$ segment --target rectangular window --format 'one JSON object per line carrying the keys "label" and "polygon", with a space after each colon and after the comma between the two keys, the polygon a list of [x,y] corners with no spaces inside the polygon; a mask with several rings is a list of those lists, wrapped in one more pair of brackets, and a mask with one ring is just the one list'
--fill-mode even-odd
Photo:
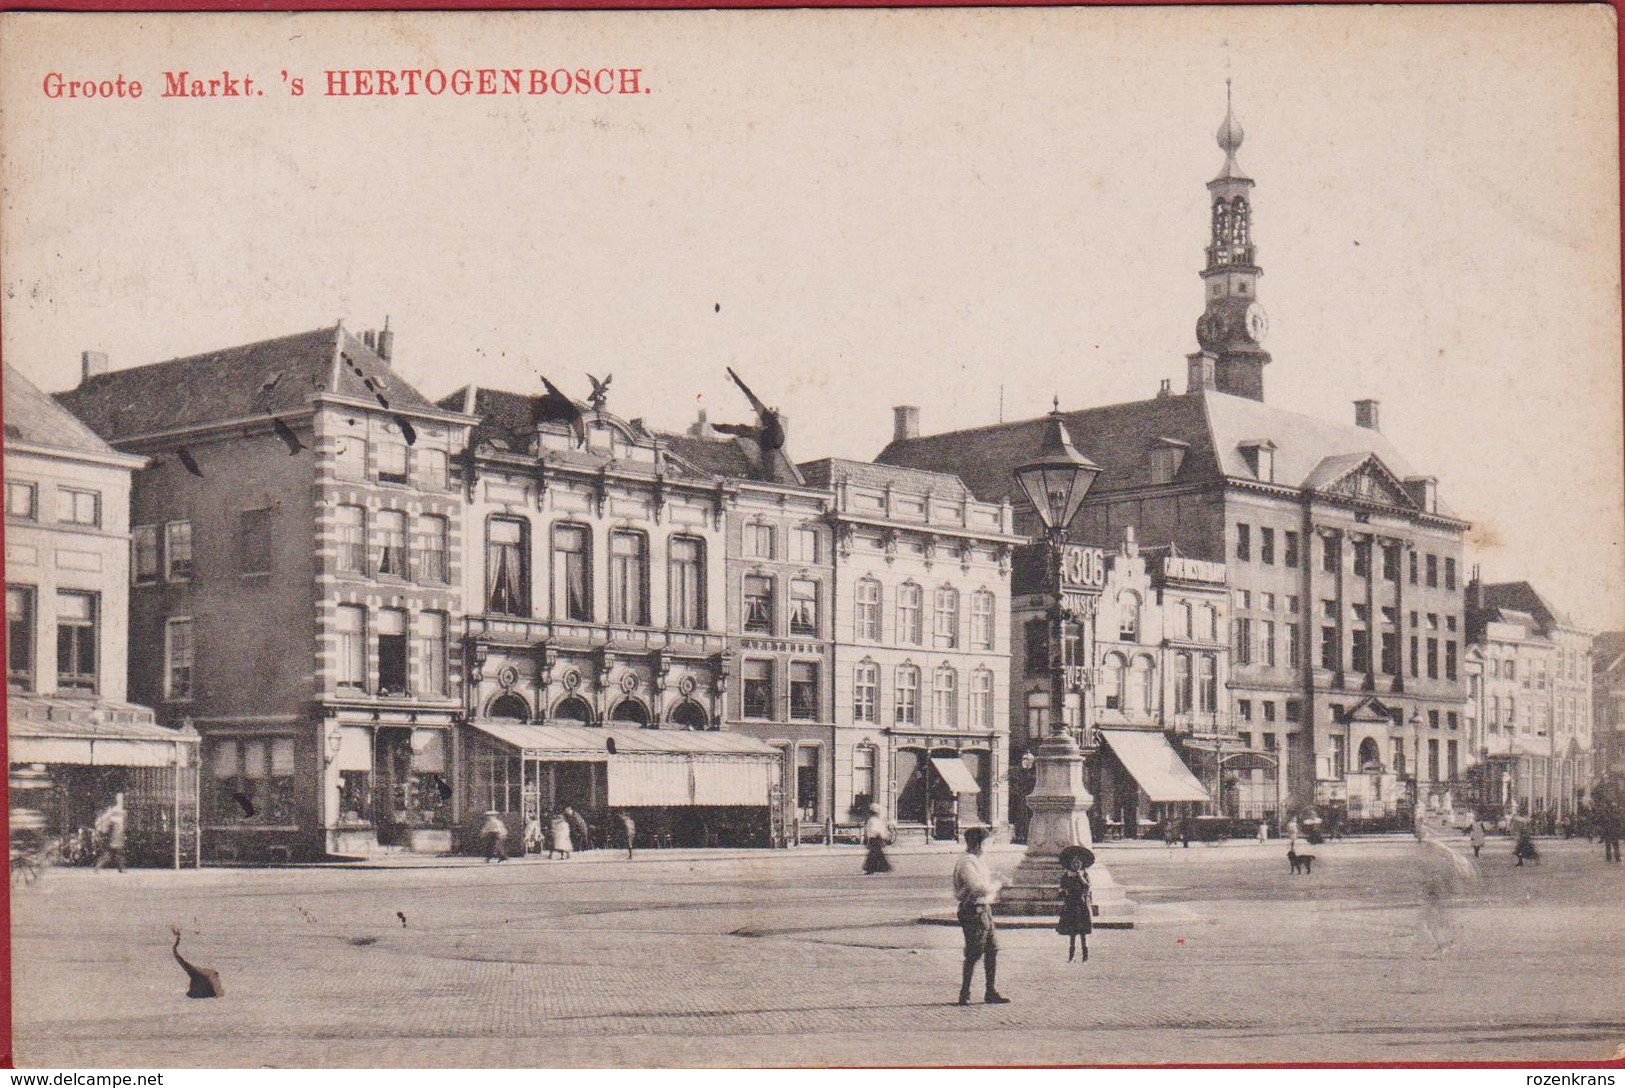
{"label": "rectangular window", "polygon": [[1333,599],[1322,599],[1322,613],[1324,617],[1334,619],[1338,618],[1339,614],[1339,610],[1337,601]]}
{"label": "rectangular window", "polygon": [[1302,712],[1302,705],[1300,700],[1287,700],[1285,704],[1285,720],[1290,723],[1301,722]]}
{"label": "rectangular window", "polygon": [[792,720],[807,721],[816,721],[819,717],[818,677],[818,664],[806,662],[791,662],[789,668],[790,715]]}
{"label": "rectangular window", "polygon": [[1459,756],[1458,740],[1448,740],[1446,744],[1447,758],[1446,770],[1448,775],[1448,780],[1453,781],[1457,780],[1459,768],[1458,764]]}
{"label": "rectangular window", "polygon": [[413,570],[417,580],[424,583],[445,584],[449,583],[449,522],[445,517],[434,515],[423,515],[417,519],[416,547],[413,557]]}
{"label": "rectangular window", "polygon": [[1438,781],[1440,777],[1439,770],[1439,740],[1431,737],[1428,741],[1428,781]]}
{"label": "rectangular window", "polygon": [[1275,530],[1271,528],[1260,528],[1260,559],[1263,564],[1275,564]]}
{"label": "rectangular window", "polygon": [[1288,595],[1286,599],[1287,611],[1292,614],[1299,614],[1301,607],[1301,599],[1296,595]]}
{"label": "rectangular window", "polygon": [[1237,701],[1237,716],[1241,721],[1250,723],[1252,719],[1252,703],[1250,699],[1241,699]]}
{"label": "rectangular window", "polygon": [[38,521],[37,485],[31,482],[7,481],[6,487],[7,505],[6,510],[7,516]]}
{"label": "rectangular window", "polygon": [[336,637],[335,656],[335,681],[338,686],[361,688],[365,687],[365,610],[359,606],[341,605],[336,608],[334,628]]}
{"label": "rectangular window", "polygon": [[365,477],[367,443],[359,437],[341,435],[336,441],[334,459],[334,470],[336,479],[350,481],[362,481]]}
{"label": "rectangular window", "polygon": [[1216,666],[1216,658],[1210,654],[1201,654],[1196,659],[1199,672],[1198,683],[1198,709],[1204,713],[1216,712],[1218,704]]}
{"label": "rectangular window", "polygon": [[425,490],[436,491],[445,491],[448,486],[448,462],[446,452],[441,450],[423,449],[416,453],[420,487]]}
{"label": "rectangular window", "polygon": [[92,692],[97,691],[98,600],[96,594],[74,591],[59,591],[57,595],[57,657],[58,689]]}
{"label": "rectangular window", "polygon": [[1458,673],[1458,650],[1457,643],[1453,640],[1446,640],[1444,644],[1445,654],[1445,679],[1453,681],[1457,679]]}
{"label": "rectangular window", "polygon": [[1047,620],[1040,618],[1027,621],[1024,626],[1025,672],[1030,676],[1041,676],[1049,670],[1049,628]]}
{"label": "rectangular window", "polygon": [[972,598],[971,629],[971,648],[979,650],[992,650],[994,642],[994,594],[984,591],[977,591]]}
{"label": "rectangular window", "polygon": [[767,524],[748,524],[743,529],[744,545],[744,554],[749,557],[768,559],[774,559],[774,527]]}
{"label": "rectangular window", "polygon": [[1239,618],[1234,621],[1235,627],[1235,638],[1233,652],[1235,663],[1242,665],[1250,664],[1252,660],[1252,620],[1245,618]]}
{"label": "rectangular window", "polygon": [[1260,594],[1260,609],[1266,612],[1272,612],[1276,611],[1277,598],[1275,593],[1265,592]]}
{"label": "rectangular window", "polygon": [[810,580],[792,579],[789,584],[789,630],[792,635],[817,636],[819,630],[818,603],[818,583]]}
{"label": "rectangular window", "polygon": [[1334,626],[1323,626],[1321,647],[1320,664],[1321,668],[1329,670],[1337,670],[1341,668],[1341,647],[1338,629]]}
{"label": "rectangular window", "polygon": [[1428,587],[1437,587],[1438,583],[1438,556],[1431,554],[1427,554],[1425,561],[1426,578],[1425,582]]}
{"label": "rectangular window", "polygon": [[1246,524],[1238,523],[1236,527],[1237,531],[1235,554],[1238,561],[1249,561],[1251,556],[1251,544],[1250,527]]}
{"label": "rectangular window", "polygon": [[1264,665],[1272,667],[1277,666],[1276,625],[1274,621],[1263,621],[1260,626],[1260,646],[1262,661]]}
{"label": "rectangular window", "polygon": [[1427,658],[1427,677],[1431,679],[1437,679],[1439,674],[1438,666],[1439,662],[1439,639],[1429,637],[1426,642]]}
{"label": "rectangular window", "polygon": [[919,711],[919,671],[917,667],[905,665],[897,667],[895,674],[895,697],[894,720],[897,725],[918,725],[920,720]]}
{"label": "rectangular window", "polygon": [[383,609],[377,614],[378,682],[376,690],[379,695],[403,695],[408,693],[408,644],[406,611],[398,609]]}
{"label": "rectangular window", "polygon": [[671,626],[691,630],[704,629],[706,622],[704,603],[704,541],[688,537],[674,537],[669,541],[668,602],[669,613],[668,621]]}
{"label": "rectangular window", "polygon": [[553,585],[555,614],[574,621],[590,621],[592,617],[591,601],[590,540],[589,530],[586,526],[563,524],[553,528]]}
{"label": "rectangular window", "polygon": [[808,563],[817,563],[819,559],[819,537],[817,531],[810,528],[798,527],[790,531],[790,559],[795,562]]}
{"label": "rectangular window", "polygon": [[1187,653],[1177,653],[1174,660],[1174,698],[1176,715],[1191,713],[1193,700],[1192,656]]}
{"label": "rectangular window", "polygon": [[1283,561],[1285,566],[1289,568],[1295,568],[1299,566],[1300,542],[1300,533],[1293,531],[1284,531],[1284,552]]}
{"label": "rectangular window", "polygon": [[165,527],[165,558],[167,566],[167,581],[177,581],[191,579],[193,571],[192,524],[188,521],[169,521]]}
{"label": "rectangular window", "polygon": [[132,579],[135,584],[154,583],[160,575],[160,557],[158,531],[157,525],[143,525],[132,528]]}
{"label": "rectangular window", "polygon": [[923,626],[922,622],[923,590],[915,583],[906,583],[898,589],[898,641],[913,645],[923,644]]}
{"label": "rectangular window", "polygon": [[171,700],[190,700],[193,696],[194,641],[193,634],[193,621],[189,618],[178,618],[167,621],[165,635],[165,698]]}
{"label": "rectangular window", "polygon": [[7,613],[8,690],[26,692],[34,690],[35,632],[36,591],[33,587],[7,586]]}
{"label": "rectangular window", "polygon": [[1456,587],[1456,562],[1454,558],[1447,556],[1444,560],[1444,587],[1449,590],[1454,590]]}
{"label": "rectangular window", "polygon": [[270,508],[242,511],[239,517],[237,544],[238,548],[237,565],[239,574],[263,574],[272,571],[272,546],[273,512]]}
{"label": "rectangular window", "polygon": [[855,722],[877,723],[878,689],[878,666],[869,661],[856,666],[854,681],[854,718]]}
{"label": "rectangular window", "polygon": [[417,626],[421,667],[422,693],[429,695],[443,695],[447,693],[447,670],[448,654],[447,631],[447,614],[440,612],[422,612],[417,615]]}
{"label": "rectangular window", "polygon": [[763,659],[747,659],[743,664],[743,713],[746,718],[767,719],[773,717],[773,662]]}
{"label": "rectangular window", "polygon": [[1300,668],[1302,661],[1300,634],[1300,625],[1296,623],[1287,623],[1284,628],[1287,650],[1287,667],[1295,669]]}
{"label": "rectangular window", "polygon": [[1418,678],[1420,674],[1420,661],[1419,638],[1415,635],[1411,635],[1409,641],[1409,650],[1410,664],[1409,675],[1413,678]]}
{"label": "rectangular window", "polygon": [[[1262,713],[1263,721],[1267,723],[1274,723],[1277,719],[1277,707],[1274,701],[1267,700],[1262,702]],[[1271,734],[1266,734],[1266,740],[1273,735]]]}
{"label": "rectangular window", "polygon": [[942,729],[951,729],[958,728],[957,679],[957,671],[947,667],[936,669],[933,678],[933,726]]}
{"label": "rectangular window", "polygon": [[879,582],[872,578],[865,577],[856,584],[856,594],[854,624],[855,638],[876,642],[880,639],[881,625],[881,587]]}
{"label": "rectangular window", "polygon": [[986,730],[994,728],[993,675],[991,670],[981,668],[972,672],[969,704],[970,728],[977,730]]}
{"label": "rectangular window", "polygon": [[1380,672],[1386,675],[1399,675],[1399,634],[1394,631],[1383,631],[1381,637]]}
{"label": "rectangular window", "polygon": [[744,627],[746,631],[770,634],[774,632],[773,613],[773,581],[770,577],[758,575],[746,575],[743,582]]}
{"label": "rectangular window", "polygon": [[1405,743],[1403,738],[1396,737],[1392,739],[1391,760],[1393,773],[1402,777],[1406,775],[1405,754]]}
{"label": "rectangular window", "polygon": [[628,532],[611,533],[610,601],[610,622],[634,625],[648,625],[650,621],[647,598],[648,571],[646,538],[640,533]]}
{"label": "rectangular window", "polygon": [[940,587],[934,593],[934,645],[939,648],[956,648],[958,644],[959,622],[959,592],[951,587]]}
{"label": "rectangular window", "polygon": [[1409,573],[1409,583],[1414,586],[1419,584],[1419,575],[1420,563],[1419,554],[1413,550],[1410,552]]}
{"label": "rectangular window", "polygon": [[523,616],[529,614],[528,522],[505,518],[493,518],[487,522],[486,538],[486,610],[494,614]]}
{"label": "rectangular window", "polygon": [[1341,538],[1336,536],[1322,537],[1322,568],[1325,573],[1335,573],[1339,571],[1341,566]]}
{"label": "rectangular window", "polygon": [[1343,778],[1347,772],[1347,736],[1333,735],[1331,739],[1332,747],[1330,758],[1330,778]]}
{"label": "rectangular window", "polygon": [[377,456],[377,478],[380,483],[403,484],[408,483],[407,447],[403,444],[392,442],[380,442],[376,448]]}
{"label": "rectangular window", "polygon": [[366,561],[365,512],[361,506],[341,505],[336,510],[337,571],[342,574],[361,575],[365,573]]}
{"label": "rectangular window", "polygon": [[381,510],[376,513],[374,520],[374,570],[379,577],[407,579],[409,571],[407,544],[407,521],[405,512],[391,510]]}
{"label": "rectangular window", "polygon": [[1460,724],[1460,714],[1456,711],[1446,711],[1446,723],[1448,729],[1454,731],[1459,730]]}
{"label": "rectangular window", "polygon": [[1370,668],[1370,631],[1363,628],[1356,628],[1351,631],[1352,672],[1367,672]]}
{"label": "rectangular window", "polygon": [[1396,546],[1386,546],[1382,548],[1383,578],[1388,581],[1399,582],[1400,566],[1400,549]]}
{"label": "rectangular window", "polygon": [[100,493],[93,491],[73,488],[61,487],[58,490],[58,521],[62,523],[90,527],[99,526],[101,522]]}
{"label": "rectangular window", "polygon": [[1360,578],[1369,578],[1371,570],[1371,545],[1369,541],[1356,541],[1353,546],[1353,554],[1354,576]]}

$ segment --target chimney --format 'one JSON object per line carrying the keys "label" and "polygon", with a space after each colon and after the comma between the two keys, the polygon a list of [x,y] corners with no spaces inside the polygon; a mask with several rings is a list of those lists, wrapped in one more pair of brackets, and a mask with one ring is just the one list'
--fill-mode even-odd
{"label": "chimney", "polygon": [[363,331],[363,342],[368,348],[376,350],[376,343],[375,332],[371,329]]}
{"label": "chimney", "polygon": [[917,406],[894,406],[894,441],[900,441],[920,437],[920,410]]}
{"label": "chimney", "polygon": [[1379,422],[1379,401],[1374,399],[1362,399],[1354,402],[1355,412],[1355,421],[1357,426],[1375,431],[1380,431]]}
{"label": "chimney", "polygon": [[388,327],[388,317],[386,316],[384,327],[377,333],[376,342],[376,351],[379,357],[386,362],[390,361],[392,356],[394,334]]}
{"label": "chimney", "polygon": [[712,429],[709,423],[706,409],[702,407],[698,411],[697,421],[689,426],[687,434],[694,437],[707,438],[714,437],[716,433]]}
{"label": "chimney", "polygon": [[108,355],[103,351],[82,351],[82,373],[81,382],[87,381],[92,378],[107,373],[108,367]]}
{"label": "chimney", "polygon": [[1166,398],[1171,396],[1171,379],[1162,379],[1158,391],[1156,395],[1158,399]]}
{"label": "chimney", "polygon": [[1204,352],[1199,352],[1188,356],[1188,381],[1187,394],[1194,394],[1215,388],[1215,357]]}

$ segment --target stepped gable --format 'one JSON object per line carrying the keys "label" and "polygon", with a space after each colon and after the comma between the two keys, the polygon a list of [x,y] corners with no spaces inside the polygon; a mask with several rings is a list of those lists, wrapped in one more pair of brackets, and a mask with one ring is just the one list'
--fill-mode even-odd
{"label": "stepped gable", "polygon": [[[378,405],[364,381],[371,380],[396,412],[434,411],[436,407],[396,373],[378,353],[339,324],[282,337],[93,376],[71,390],[56,394],[56,400],[109,441],[117,442],[172,431],[304,410],[313,393],[334,393]],[[343,365],[341,356],[363,373],[357,375],[351,365]]]}

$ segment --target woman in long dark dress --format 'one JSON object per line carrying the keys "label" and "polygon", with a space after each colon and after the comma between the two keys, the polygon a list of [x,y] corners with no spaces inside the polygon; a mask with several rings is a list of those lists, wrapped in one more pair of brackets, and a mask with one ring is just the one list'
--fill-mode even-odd
{"label": "woman in long dark dress", "polygon": [[1090,886],[1086,869],[1093,861],[1093,854],[1085,846],[1071,846],[1062,851],[1061,860],[1065,868],[1060,880],[1061,908],[1056,932],[1069,937],[1069,963],[1076,958],[1083,962],[1088,961],[1087,935],[1092,932],[1092,912],[1090,898]]}
{"label": "woman in long dark dress", "polygon": [[865,823],[863,833],[868,849],[862,872],[867,875],[890,872],[892,867],[883,849],[894,838],[894,831],[889,821],[885,817],[879,804],[870,805],[869,815]]}

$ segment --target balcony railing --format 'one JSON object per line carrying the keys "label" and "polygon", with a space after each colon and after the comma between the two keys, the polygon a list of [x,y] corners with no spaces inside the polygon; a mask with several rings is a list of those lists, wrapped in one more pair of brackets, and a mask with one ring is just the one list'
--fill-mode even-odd
{"label": "balcony railing", "polygon": [[656,628],[604,623],[495,616],[474,616],[467,620],[467,635],[475,641],[520,645],[551,641],[587,646],[614,645],[619,648],[637,651],[661,650],[684,655],[707,656],[722,652],[726,644],[724,635],[719,632]]}

